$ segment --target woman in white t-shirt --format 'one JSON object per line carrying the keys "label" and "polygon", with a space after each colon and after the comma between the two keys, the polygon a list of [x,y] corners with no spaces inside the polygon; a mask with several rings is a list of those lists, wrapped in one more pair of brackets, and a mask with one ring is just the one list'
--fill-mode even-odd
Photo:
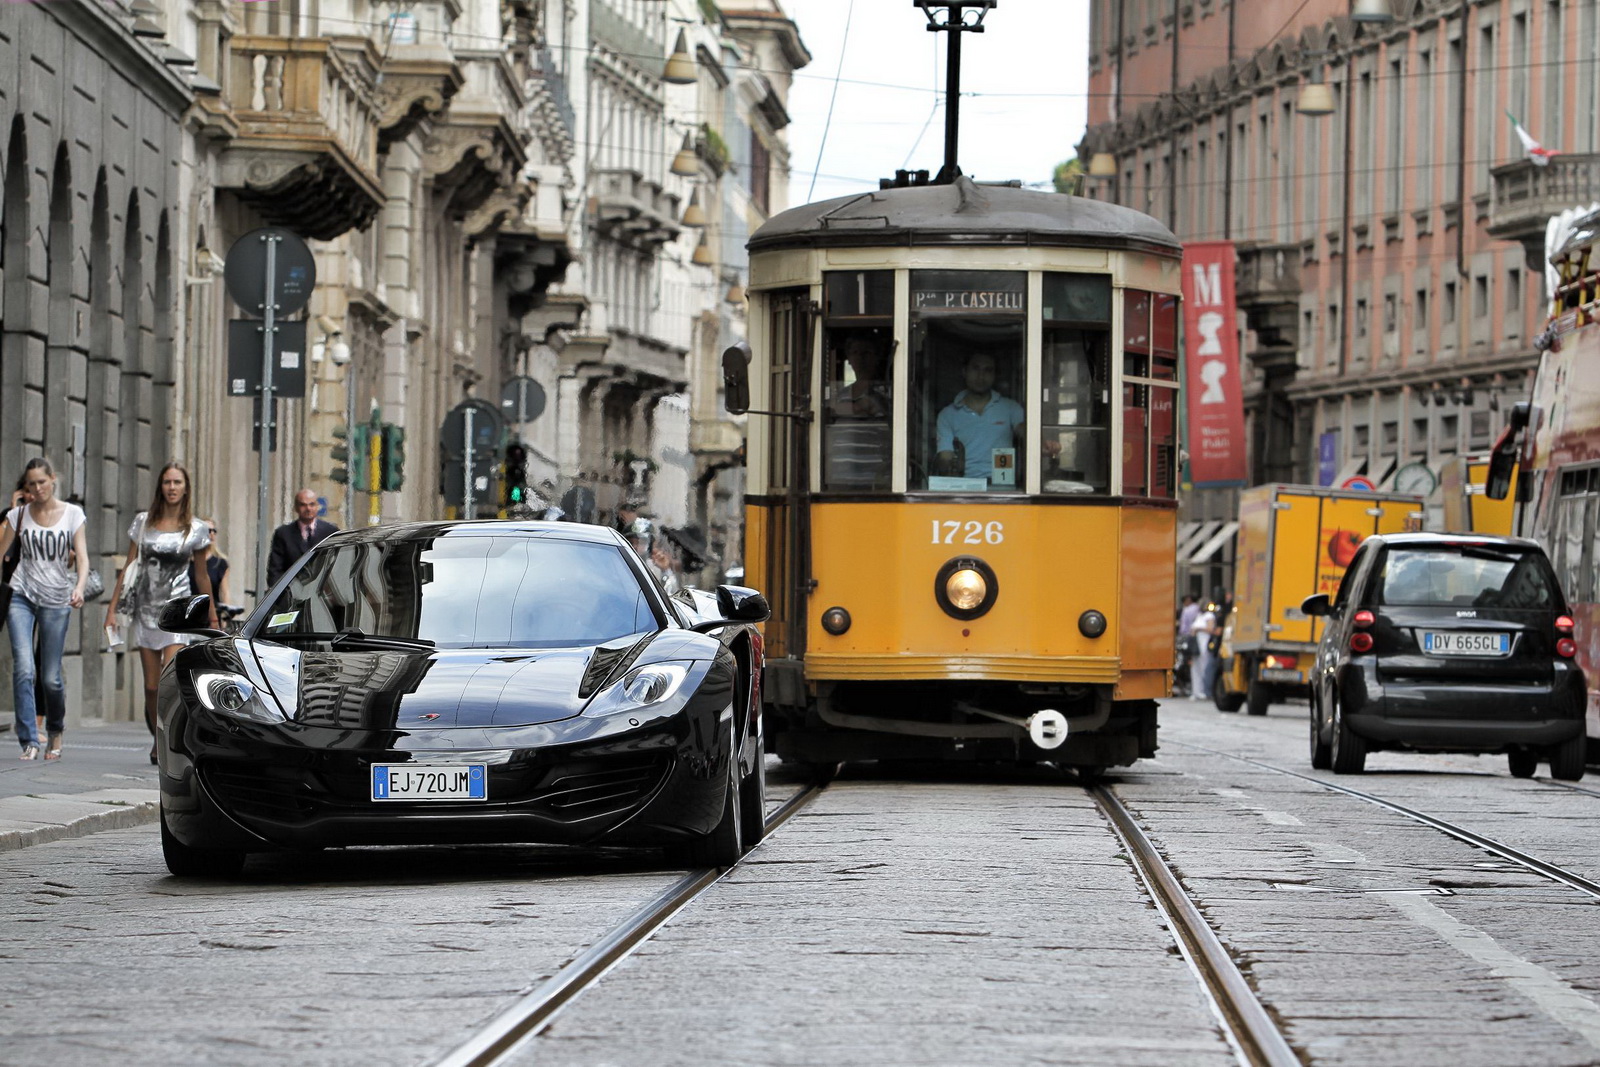
{"label": "woman in white t-shirt", "polygon": [[[0,525],[0,556],[9,549],[14,539],[20,542],[20,558],[11,579],[12,597],[7,620],[12,648],[16,731],[23,761],[37,759],[40,751],[35,692],[36,676],[42,683],[48,746],[43,757],[49,761],[60,757],[64,730],[65,702],[62,661],[70,609],[81,606],[89,571],[84,512],[79,506],[56,499],[56,475],[47,459],[35,458],[26,465],[23,484],[33,502],[7,511]],[[38,632],[39,662],[34,663],[35,628]],[[67,564],[75,552],[75,575]]]}

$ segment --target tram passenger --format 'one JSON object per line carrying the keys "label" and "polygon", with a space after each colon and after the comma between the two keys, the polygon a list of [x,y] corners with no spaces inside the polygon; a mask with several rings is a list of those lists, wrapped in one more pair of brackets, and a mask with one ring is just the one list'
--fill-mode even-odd
{"label": "tram passenger", "polygon": [[888,489],[890,475],[892,395],[886,372],[888,363],[886,345],[871,332],[850,333],[841,345],[842,358],[829,385],[825,457],[825,481],[829,488],[858,489]]}

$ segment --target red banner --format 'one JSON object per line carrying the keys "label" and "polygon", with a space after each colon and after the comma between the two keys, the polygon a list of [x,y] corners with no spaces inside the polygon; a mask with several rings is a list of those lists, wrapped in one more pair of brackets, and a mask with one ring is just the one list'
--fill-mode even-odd
{"label": "red banner", "polygon": [[1187,439],[1191,483],[1198,487],[1248,484],[1248,471],[1235,307],[1235,251],[1232,242],[1185,243],[1182,273],[1186,357]]}

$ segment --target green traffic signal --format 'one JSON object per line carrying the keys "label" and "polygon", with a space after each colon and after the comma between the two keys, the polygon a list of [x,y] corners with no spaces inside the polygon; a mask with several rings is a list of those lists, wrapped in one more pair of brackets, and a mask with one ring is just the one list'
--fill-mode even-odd
{"label": "green traffic signal", "polygon": [[335,463],[341,464],[330,471],[330,479],[339,485],[349,484],[353,489],[365,491],[370,487],[367,475],[369,450],[369,433],[367,427],[358,425],[352,430],[343,426],[335,427],[332,434],[340,443],[331,447],[330,454]]}
{"label": "green traffic signal", "polygon": [[403,487],[405,453],[404,449],[405,431],[403,427],[393,424],[382,424],[381,488],[386,491],[398,491]]}

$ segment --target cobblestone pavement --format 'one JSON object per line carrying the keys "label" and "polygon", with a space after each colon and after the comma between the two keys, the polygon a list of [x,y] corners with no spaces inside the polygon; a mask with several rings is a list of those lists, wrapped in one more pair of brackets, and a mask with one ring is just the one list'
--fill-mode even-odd
{"label": "cobblestone pavement", "polygon": [[[1232,1060],[1206,1004],[1108,829],[1082,791],[1045,772],[941,772],[891,778],[855,768],[557,1020],[524,1059],[543,1063],[1208,1064]],[[0,925],[0,1059],[9,1065],[430,1063],[677,877],[643,856],[553,849],[372,849],[253,859],[245,882],[184,882],[166,876],[154,826],[139,827],[0,853],[0,879],[11,891]],[[1297,1047],[1316,1064],[1600,1064],[1600,904],[1372,805],[1190,745],[1306,771],[1304,706],[1249,719],[1178,701],[1164,707],[1162,757],[1119,774],[1116,788],[1170,858]],[[1592,828],[1600,797],[1506,775],[1503,760],[1378,754],[1368,775],[1338,780],[1466,825],[1598,879]],[[790,793],[778,772],[773,802]]]}
{"label": "cobblestone pavement", "polygon": [[930,781],[839,781],[556,1022],[513,1063],[589,1065],[676,1064],[1226,1064],[1234,1062],[1200,989],[1141,889],[1111,830],[1085,793],[1053,773],[970,779],[960,774]]}

